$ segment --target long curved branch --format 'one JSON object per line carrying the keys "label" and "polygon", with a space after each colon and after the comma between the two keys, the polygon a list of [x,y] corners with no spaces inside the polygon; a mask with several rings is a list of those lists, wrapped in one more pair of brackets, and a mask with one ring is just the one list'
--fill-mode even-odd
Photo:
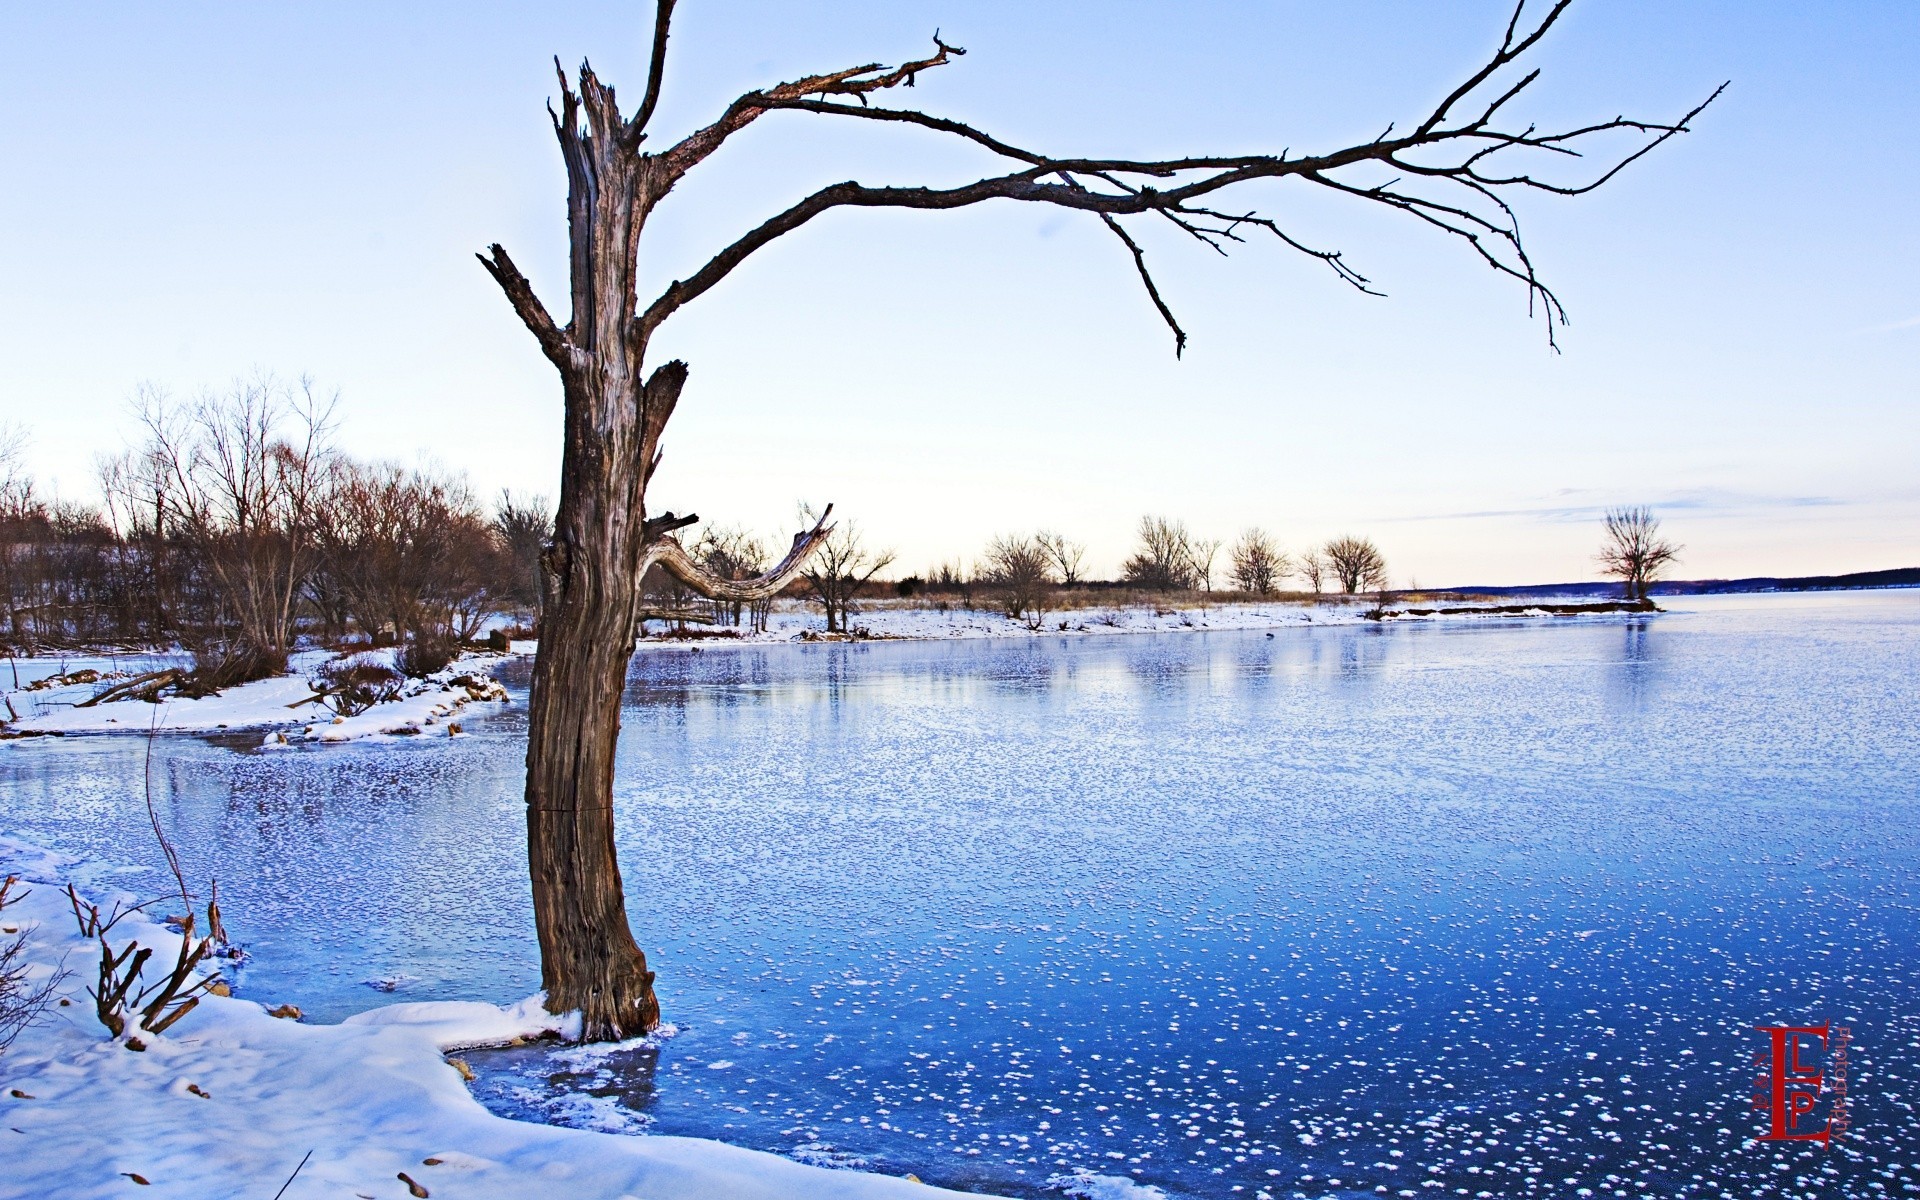
{"label": "long curved branch", "polygon": [[715,151],[726,139],[771,110],[790,102],[816,97],[841,95],[859,98],[864,105],[866,95],[898,86],[914,86],[920,72],[943,66],[966,50],[942,42],[937,32],[934,37],[935,52],[925,58],[906,62],[890,69],[876,62],[787,82],[766,89],[748,92],[733,102],[718,120],[690,135],[660,156],[672,179],[676,179]]}
{"label": "long curved branch", "polygon": [[791,550],[782,561],[766,573],[746,580],[730,580],[719,577],[697,562],[675,538],[663,535],[649,544],[643,557],[642,570],[657,564],[695,591],[710,598],[738,602],[753,602],[772,598],[800,575],[809,559],[834,530],[827,522],[833,507],[829,503],[812,529],[796,534]]}
{"label": "long curved branch", "polygon": [[630,123],[631,136],[637,141],[649,122],[657,105],[663,82],[670,22],[675,0],[658,0],[648,78],[641,106]]}
{"label": "long curved branch", "polygon": [[[915,71],[946,63],[950,49],[937,39],[935,56],[886,71],[874,64],[790,83],[741,97],[721,119],[665,154],[679,173],[706,155],[734,130],[768,112],[781,109],[912,125],[961,139],[1024,168],[953,188],[867,187],[851,180],[818,190],[732,242],[685,279],[673,281],[636,319],[636,334],[643,338],[680,307],[707,291],[763,246],[837,207],[959,208],[999,198],[1041,203],[1097,214],[1126,246],[1151,300],[1182,348],[1186,338],[1145,268],[1144,251],[1114,218],[1156,212],[1222,254],[1241,225],[1262,227],[1294,249],[1324,261],[1343,281],[1368,294],[1379,294],[1334,251],[1314,250],[1254,211],[1232,217],[1203,203],[1213,193],[1252,180],[1291,178],[1390,205],[1466,242],[1477,255],[1523,283],[1546,308],[1550,345],[1555,319],[1565,321],[1557,300],[1539,279],[1520,239],[1516,214],[1495,189],[1520,188],[1571,196],[1590,191],[1682,131],[1725,90],[1724,84],[1675,122],[1649,122],[1621,117],[1554,133],[1494,128],[1491,122],[1540,75],[1533,70],[1474,106],[1477,113],[1455,118],[1454,111],[1540,42],[1572,1],[1555,0],[1537,23],[1522,27],[1529,0],[1518,0],[1496,52],[1437,105],[1413,131],[1394,137],[1392,126],[1375,139],[1320,155],[1260,154],[1159,159],[1057,158],[1017,146],[961,122],[912,110],[872,107],[866,94],[912,80]],[[1519,151],[1578,158],[1574,144],[1611,132],[1636,133],[1648,139],[1584,183],[1562,184],[1519,170],[1491,171],[1493,156]],[[1333,172],[1370,166],[1456,187],[1455,203],[1335,177]],[[1100,188],[1084,186],[1075,175],[1099,181]]]}

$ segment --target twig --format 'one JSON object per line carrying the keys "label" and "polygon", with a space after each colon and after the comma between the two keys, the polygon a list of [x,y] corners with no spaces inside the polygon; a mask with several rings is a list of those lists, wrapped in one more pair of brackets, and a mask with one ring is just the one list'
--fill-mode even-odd
{"label": "twig", "polygon": [[288,1188],[310,1159],[314,1151],[310,1149],[276,1193],[273,1200],[280,1200]]}

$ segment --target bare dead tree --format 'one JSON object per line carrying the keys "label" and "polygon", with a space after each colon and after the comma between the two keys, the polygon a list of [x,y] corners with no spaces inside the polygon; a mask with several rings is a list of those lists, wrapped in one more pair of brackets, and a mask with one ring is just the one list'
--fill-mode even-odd
{"label": "bare dead tree", "polygon": [[1218,538],[1195,538],[1189,542],[1189,558],[1194,578],[1204,590],[1209,601],[1217,556],[1224,543]]}
{"label": "bare dead tree", "polygon": [[[856,522],[846,520],[828,536],[817,540],[810,559],[801,572],[823,608],[828,632],[848,632],[847,617],[857,610],[856,601],[859,593],[879,572],[894,562],[896,556],[892,550],[872,550],[867,547]],[[802,520],[815,519],[815,528],[821,528],[826,514],[814,518],[810,507],[802,505]]]}
{"label": "bare dead tree", "polygon": [[1273,594],[1279,580],[1291,571],[1290,560],[1269,534],[1259,527],[1251,527],[1244,531],[1231,550],[1231,576],[1241,590],[1263,596]]}
{"label": "bare dead tree", "polygon": [[1136,586],[1162,591],[1189,590],[1196,584],[1192,537],[1183,522],[1158,516],[1146,516],[1141,519],[1137,534],[1138,542],[1135,552],[1122,565],[1122,576]]}
{"label": "bare dead tree", "polygon": [[1003,609],[1009,617],[1024,622],[1030,630],[1038,631],[1044,621],[1048,596],[1054,581],[1053,573],[1054,557],[1039,538],[1006,535],[994,538],[983,555],[982,580],[999,593]]}
{"label": "bare dead tree", "polygon": [[1386,559],[1371,539],[1343,536],[1327,542],[1321,552],[1330,571],[1344,592],[1351,595],[1363,590],[1384,589],[1387,585]]}
{"label": "bare dead tree", "polygon": [[1320,548],[1311,548],[1301,554],[1295,570],[1316,596],[1323,594],[1328,570],[1328,566]]}
{"label": "bare dead tree", "polygon": [[1663,538],[1659,535],[1660,521],[1646,505],[1610,509],[1605,516],[1605,539],[1597,557],[1605,574],[1621,580],[1628,600],[1648,602],[1648,588],[1678,557],[1682,547]]}
{"label": "bare dead tree", "polygon": [[1055,531],[1040,531],[1035,540],[1051,559],[1053,570],[1058,574],[1062,586],[1071,588],[1083,581],[1082,569],[1085,552],[1085,546],[1068,538],[1062,533]]}
{"label": "bare dead tree", "polygon": [[[660,437],[683,389],[688,368],[678,360],[648,369],[648,346],[661,325],[769,244],[829,212],[847,208],[957,209],[996,200],[1044,204],[1088,214],[1112,233],[1132,259],[1148,298],[1183,349],[1186,337],[1154,282],[1129,218],[1155,217],[1217,252],[1258,233],[1320,261],[1343,282],[1367,292],[1372,286],[1336,252],[1310,246],[1267,217],[1225,199],[1227,191],[1258,180],[1288,180],[1400,212],[1462,241],[1482,262],[1520,282],[1552,328],[1565,312],[1534,269],[1506,194],[1532,191],[1572,196],[1594,189],[1657,144],[1683,131],[1702,104],[1672,123],[1614,118],[1552,131],[1506,119],[1505,112],[1539,75],[1515,67],[1555,24],[1571,0],[1559,0],[1534,22],[1518,6],[1491,56],[1413,125],[1339,150],[1134,159],[1056,155],[1020,147],[954,119],[871,103],[964,53],[936,36],[929,55],[893,66],[865,63],[746,92],[708,125],[655,152],[646,145],[664,78],[674,0],[656,0],[652,50],[642,99],[630,119],[622,115],[612,89],[584,64],[572,81],[560,69],[560,109],[552,118],[569,179],[571,318],[558,323],[501,245],[481,259],[561,377],[566,411],[561,496],[549,569],[555,580],[534,675],[527,791],[530,865],[548,1006],[582,1011],[588,1039],[644,1032],[658,1020],[651,979],[626,921],[609,817],[613,747],[641,577],[657,561],[709,596],[742,588],[701,571],[669,536],[685,519],[646,516],[644,491],[658,463]],[[649,216],[680,181],[739,132],[774,113],[899,124],[962,141],[1003,161],[1003,172],[952,187],[872,186],[848,180],[819,189],[768,218],[642,303],[637,255]],[[1524,160],[1577,161],[1581,146],[1616,133],[1639,137],[1642,143],[1586,179],[1565,182],[1533,174]],[[827,531],[802,533],[788,562],[752,588],[777,587],[796,573]]]}
{"label": "bare dead tree", "polygon": [[331,457],[329,444],[335,400],[317,394],[309,380],[289,389],[268,378],[234,384],[224,395],[207,394],[183,410],[156,391],[144,391],[139,407],[147,444],[105,475],[109,487],[123,490],[117,501],[124,511],[151,517],[154,541],[177,543],[205,579],[212,619],[187,632],[197,660],[193,678],[200,688],[213,689],[283,671],[294,637],[299,600],[312,560],[312,532],[322,480]]}

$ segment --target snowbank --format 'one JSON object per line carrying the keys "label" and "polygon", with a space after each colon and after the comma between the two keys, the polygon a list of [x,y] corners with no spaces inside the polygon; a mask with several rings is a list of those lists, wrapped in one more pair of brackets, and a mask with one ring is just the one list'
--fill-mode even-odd
{"label": "snowbank", "polygon": [[[960,1195],[902,1179],[816,1167],[703,1139],[621,1135],[521,1123],[493,1116],[468,1094],[460,1071],[442,1057],[449,1047],[538,1035],[557,1023],[534,999],[509,1008],[464,1003],[398,1005],[327,1027],[274,1017],[252,1000],[210,996],[163,1036],[141,1035],[147,1049],[136,1053],[107,1037],[83,988],[97,962],[98,946],[79,939],[59,882],[74,871],[73,860],[0,838],[0,874],[20,873],[31,893],[0,915],[0,926],[27,932],[33,969],[44,979],[64,964],[73,973],[60,985],[68,1006],[54,1008],[0,1057],[0,1197],[271,1197],[311,1150],[285,1200],[325,1196],[408,1197],[403,1172],[432,1196],[463,1198],[646,1197],[655,1200],[776,1200],[790,1196],[879,1200]],[[170,962],[179,942],[164,926],[137,915],[123,920],[109,936],[118,946],[131,937]]]}
{"label": "snowbank", "polygon": [[196,699],[170,698],[158,704],[125,699],[85,708],[77,706],[101,691],[109,682],[163,666],[184,664],[155,655],[110,660],[87,658],[22,660],[22,678],[39,681],[74,680],[62,686],[25,686],[4,691],[5,702],[21,717],[8,730],[31,735],[161,731],[201,733],[256,729],[270,730],[265,744],[277,747],[303,741],[338,742],[364,738],[454,734],[460,711],[473,703],[504,702],[508,695],[488,674],[505,656],[469,654],[429,678],[409,681],[400,697],[353,716],[338,717],[317,703],[301,703],[314,695],[307,678],[333,654],[308,650],[293,657],[291,673],[225,689],[220,694]]}

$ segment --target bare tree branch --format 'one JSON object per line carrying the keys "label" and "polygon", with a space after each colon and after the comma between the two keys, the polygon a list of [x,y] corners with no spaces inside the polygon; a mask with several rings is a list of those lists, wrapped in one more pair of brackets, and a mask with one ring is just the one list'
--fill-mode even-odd
{"label": "bare tree branch", "polygon": [[1138,273],[1151,300],[1176,338],[1176,359],[1182,355],[1188,337],[1162,298],[1146,264],[1144,253],[1138,244],[1111,215],[1101,213],[1101,219],[1110,231],[1123,242],[1131,253]]}
{"label": "bare tree branch", "polygon": [[[1146,268],[1143,247],[1113,219],[1137,213],[1154,212],[1222,254],[1243,225],[1263,228],[1291,248],[1325,262],[1342,281],[1368,294],[1380,294],[1335,251],[1315,250],[1255,211],[1232,216],[1204,203],[1215,192],[1253,180],[1291,178],[1393,207],[1463,241],[1490,266],[1522,282],[1544,310],[1550,346],[1565,309],[1540,279],[1522,241],[1516,216],[1499,189],[1528,189],[1570,196],[1590,192],[1681,131],[1725,90],[1725,84],[1675,122],[1653,122],[1620,117],[1558,132],[1494,128],[1495,117],[1540,76],[1532,70],[1494,95],[1471,118],[1454,119],[1454,111],[1538,43],[1572,1],[1557,0],[1537,23],[1524,25],[1528,0],[1519,0],[1496,51],[1410,132],[1394,137],[1392,126],[1371,141],[1319,155],[1261,154],[1160,159],[1060,158],[1023,148],[961,122],[912,110],[872,107],[867,95],[897,85],[961,52],[937,41],[934,56],[887,71],[875,64],[812,77],[742,96],[722,118],[666,153],[676,177],[737,129],[776,109],[912,125],[956,137],[1024,168],[950,189],[872,187],[849,181],[818,190],[735,241],[684,280],[675,280],[640,316],[637,329],[643,338],[683,304],[707,291],[762,246],[837,207],[958,208],[1001,198],[1040,203],[1097,214],[1127,247],[1152,304],[1175,333],[1177,354],[1186,338]],[[1490,170],[1497,155],[1527,151],[1579,159],[1579,144],[1608,133],[1643,134],[1648,140],[1583,183],[1559,183],[1522,169]],[[1336,173],[1370,166],[1399,172],[1403,179],[1461,189],[1453,202],[1403,187],[1336,177]]]}
{"label": "bare tree branch", "polygon": [[648,475],[657,467],[659,438],[676,405],[687,378],[688,368],[684,361],[675,359],[664,364],[649,375],[642,392],[641,435],[640,442],[641,452],[648,457]]}
{"label": "bare tree branch", "polygon": [[826,523],[833,506],[828,505],[811,529],[795,535],[792,548],[782,561],[764,574],[745,580],[722,579],[693,558],[679,542],[670,536],[662,536],[648,545],[642,569],[657,564],[695,591],[710,598],[748,603],[773,597],[800,575],[809,558],[834,530]]}
{"label": "bare tree branch", "polygon": [[715,151],[726,139],[772,109],[791,102],[826,96],[854,96],[864,104],[866,95],[901,85],[914,86],[918,73],[947,64],[952,57],[966,54],[964,49],[942,43],[936,31],[933,55],[888,69],[876,62],[780,84],[764,90],[749,92],[737,99],[718,120],[694,133],[660,156],[671,177],[676,179]]}
{"label": "bare tree branch", "polygon": [[517,314],[532,333],[549,359],[564,372],[573,369],[573,348],[535,293],[529,281],[513,262],[502,246],[496,243],[489,247],[490,256],[477,254],[478,259],[502,289]]}
{"label": "bare tree branch", "polygon": [[630,124],[636,140],[642,135],[657,105],[663,81],[670,22],[675,0],[657,0],[654,34],[647,84],[641,106]]}

